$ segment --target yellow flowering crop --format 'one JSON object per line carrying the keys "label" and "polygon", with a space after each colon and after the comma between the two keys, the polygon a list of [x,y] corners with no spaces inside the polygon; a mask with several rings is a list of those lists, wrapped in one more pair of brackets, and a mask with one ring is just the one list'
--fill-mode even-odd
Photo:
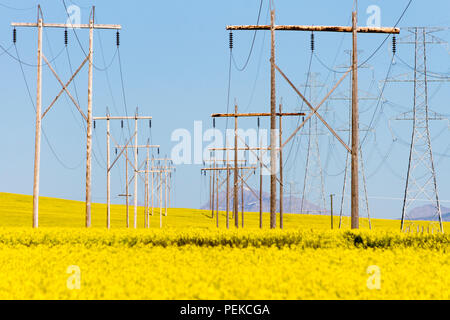
{"label": "yellow flowering crop", "polygon": [[[182,230],[171,229],[161,230],[42,229],[38,230],[8,228],[0,230],[0,298],[5,299],[226,299],[448,299],[450,282],[450,255],[448,251],[449,235],[408,235],[392,232],[362,232],[336,231],[332,232],[298,231],[243,230],[235,231],[194,229]],[[376,265],[380,271],[380,288],[369,288],[368,283],[373,275],[367,273],[368,266]],[[67,272],[69,266],[78,266],[80,288],[70,288],[68,281],[74,275]]]}

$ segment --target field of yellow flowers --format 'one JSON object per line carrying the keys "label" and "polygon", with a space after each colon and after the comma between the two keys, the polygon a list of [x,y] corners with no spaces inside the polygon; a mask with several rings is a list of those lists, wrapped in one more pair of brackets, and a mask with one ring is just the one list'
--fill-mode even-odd
{"label": "field of yellow flowers", "polygon": [[[374,220],[374,231],[326,230],[328,218],[319,216],[287,216],[287,230],[260,230],[251,224],[258,219],[250,214],[247,220],[250,226],[243,230],[216,229],[214,222],[206,211],[173,209],[164,220],[164,228],[129,230],[119,226],[108,231],[100,225],[90,229],[57,224],[58,219],[64,220],[59,213],[54,221],[37,230],[30,229],[29,199],[25,196],[0,194],[0,299],[450,299],[450,293],[450,237],[446,234],[403,234],[398,231],[398,221]],[[74,219],[77,214],[82,215],[82,203],[68,202],[46,199],[43,203],[43,213],[47,207],[67,212],[66,220]],[[93,214],[103,214],[102,207]],[[7,209],[14,202],[16,209]],[[49,211],[42,216],[54,214]],[[116,216],[118,225],[121,217]],[[117,215],[122,210],[118,206]]]}

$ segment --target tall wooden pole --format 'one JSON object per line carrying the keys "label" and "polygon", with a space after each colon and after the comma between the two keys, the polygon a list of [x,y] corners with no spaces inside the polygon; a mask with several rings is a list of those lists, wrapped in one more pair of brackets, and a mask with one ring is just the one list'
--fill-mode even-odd
{"label": "tall wooden pole", "polygon": [[[214,218],[215,202],[215,178],[216,172],[217,171],[213,170],[212,177],[212,192],[211,196],[212,198],[211,211],[212,217],[210,218]],[[213,168],[215,168],[215,160],[214,158],[213,164]]]}
{"label": "tall wooden pole", "polygon": [[235,120],[234,141],[234,188],[233,193],[234,191],[233,202],[233,211],[235,222],[235,227],[237,228],[239,227],[238,218],[238,137],[237,135],[238,119],[237,115],[238,111],[238,107],[236,103],[235,105],[235,115],[236,113]]}
{"label": "tall wooden pole", "polygon": [[353,44],[352,79],[352,142],[351,151],[352,149],[351,158],[351,173],[352,177],[351,182],[351,229],[359,229],[359,167],[358,169],[359,162],[358,158],[359,152],[359,122],[358,99],[358,68],[357,45],[357,13],[355,10],[352,14],[352,28]]}
{"label": "tall wooden pole", "polygon": [[271,146],[270,155],[271,178],[270,181],[271,188],[270,205],[270,228],[276,228],[276,184],[276,131],[276,106],[275,83],[275,10],[271,10],[271,77],[271,107],[270,126],[271,130],[270,139],[270,148]]}
{"label": "tall wooden pole", "polygon": [[149,169],[149,148],[147,148],[146,155],[146,161],[145,184],[145,228],[148,228],[149,226]]}
{"label": "tall wooden pole", "polygon": [[129,187],[128,178],[129,180],[128,173],[128,148],[125,148],[125,174],[126,192],[126,225],[128,229],[129,227]]}
{"label": "tall wooden pole", "polygon": [[279,167],[280,173],[280,201],[279,205],[280,217],[280,228],[283,229],[283,201],[284,195],[283,190],[284,186],[283,181],[283,160],[282,153],[283,155],[282,146],[282,115],[281,117],[282,111],[282,103],[280,103],[279,108],[280,115],[279,118],[279,143],[280,147],[279,154],[279,163],[280,169]]}
{"label": "tall wooden pole", "polygon": [[226,160],[227,158],[227,164],[226,189],[226,226],[228,230],[229,228],[229,188],[230,172],[229,167],[228,150],[226,150],[227,155]]}
{"label": "tall wooden pole", "polygon": [[209,209],[212,210],[212,173],[214,172],[211,172],[209,176],[210,180],[209,178]]}
{"label": "tall wooden pole", "polygon": [[[263,190],[262,192],[263,186],[263,179],[262,168],[263,170],[262,162],[262,158],[260,155],[260,160],[259,158],[260,163],[259,167],[260,175],[260,181],[259,200],[259,225],[261,229],[263,226],[263,207],[262,200]],[[259,153],[261,154],[261,152]]]}
{"label": "tall wooden pole", "polygon": [[[167,208],[169,209],[171,206],[170,197],[171,191],[171,173],[170,171],[167,175],[167,180],[168,184],[167,189],[168,195]],[[170,166],[170,163],[169,164]]]}
{"label": "tall wooden pole", "polygon": [[[165,170],[164,173],[164,182],[165,194],[164,198],[165,210],[165,216],[167,216],[168,199],[167,186],[168,175],[167,174],[167,170]],[[163,160],[165,161],[165,168],[167,168],[167,159]]]}
{"label": "tall wooden pole", "polygon": [[151,182],[151,214],[153,217],[154,213],[154,171],[154,160],[152,157],[152,167],[151,165],[152,170],[151,177],[152,177]]}
{"label": "tall wooden pole", "polygon": [[134,202],[134,228],[137,228],[137,218],[138,198],[138,179],[137,175],[138,163],[138,121],[137,114],[136,112],[135,125],[135,136],[134,157],[134,198],[133,196]]}
{"label": "tall wooden pole", "polygon": [[86,227],[91,227],[91,197],[92,199],[91,190],[91,164],[92,142],[92,97],[93,75],[93,40],[94,22],[95,6],[92,9],[92,16],[90,20],[89,27],[89,60],[88,83],[88,101],[87,124],[87,141],[86,164]]}
{"label": "tall wooden pole", "polygon": [[334,223],[333,218],[333,196],[335,195],[331,194],[330,195],[330,202],[331,208],[330,212],[331,220],[331,229],[333,229],[333,221]]}
{"label": "tall wooden pole", "polygon": [[242,168],[241,170],[241,211],[242,209],[241,216],[241,220],[242,228],[244,228],[244,194],[244,183],[243,176],[244,172]]}
{"label": "tall wooden pole", "polygon": [[36,111],[36,117],[35,140],[35,148],[34,171],[33,198],[33,228],[38,228],[39,196],[40,174],[40,155],[41,133],[41,118],[42,100],[41,96],[42,88],[42,37],[43,23],[42,19],[38,19],[38,33],[37,72],[37,88]]}
{"label": "tall wooden pole", "polygon": [[160,194],[159,198],[160,212],[160,228],[162,228],[162,171],[159,172],[159,176],[160,184],[159,182]]}
{"label": "tall wooden pole", "polygon": [[219,172],[217,172],[216,177],[216,190],[217,188],[216,195],[216,226],[218,229],[219,225]]}
{"label": "tall wooden pole", "polygon": [[108,118],[107,121],[107,169],[107,219],[107,227],[109,230],[110,226],[110,210],[111,204],[110,191],[111,193],[110,184],[110,122]]}

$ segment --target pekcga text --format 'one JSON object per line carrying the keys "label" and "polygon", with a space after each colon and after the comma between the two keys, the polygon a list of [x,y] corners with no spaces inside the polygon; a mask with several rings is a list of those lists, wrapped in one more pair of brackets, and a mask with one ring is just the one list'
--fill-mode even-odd
{"label": "pekcga text", "polygon": [[258,315],[271,314],[267,305],[225,305],[225,314],[232,315]]}
{"label": "pekcga text", "polygon": [[187,304],[187,306],[182,306],[180,309],[180,315],[198,315],[205,316],[209,318],[213,316],[214,313],[222,313],[226,315],[270,315],[269,309],[267,305],[244,305],[246,304],[241,305],[235,304],[231,305],[225,304],[223,309],[221,308],[210,307],[194,305]]}

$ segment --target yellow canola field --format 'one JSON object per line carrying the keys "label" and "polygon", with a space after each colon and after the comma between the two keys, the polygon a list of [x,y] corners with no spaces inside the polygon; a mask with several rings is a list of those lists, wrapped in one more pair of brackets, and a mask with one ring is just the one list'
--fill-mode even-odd
{"label": "yellow canola field", "polygon": [[[105,204],[92,204],[92,229],[84,229],[84,202],[40,197],[40,229],[31,229],[32,196],[0,193],[0,299],[449,299],[450,275],[449,235],[399,233],[399,220],[372,219],[372,231],[367,230],[367,220],[361,219],[362,231],[350,233],[348,217],[344,221],[345,230],[330,231],[330,216],[285,214],[284,219],[285,230],[268,230],[269,215],[264,213],[264,230],[259,230],[258,213],[245,213],[245,228],[225,230],[225,213],[220,213],[220,229],[216,228],[211,212],[191,209],[169,209],[168,215],[161,218],[163,229],[159,228],[159,208],[155,208],[150,230],[144,230],[143,207],[138,209],[137,230],[126,229],[125,206],[113,204],[111,212],[111,230],[106,230]],[[424,226],[427,232],[427,222],[418,222]],[[450,224],[445,222],[445,229],[450,230]],[[132,209],[129,225],[133,225]],[[340,221],[335,217],[334,226]]]}
{"label": "yellow canola field", "polygon": [[[294,231],[246,230],[232,231],[194,228],[183,230],[169,228],[165,230],[116,230],[61,228],[47,228],[36,230],[21,228],[2,228],[0,232],[0,299],[449,299],[450,273],[449,235],[409,235],[391,231],[363,231],[355,233],[348,231]],[[372,273],[374,265],[378,272]]]}

